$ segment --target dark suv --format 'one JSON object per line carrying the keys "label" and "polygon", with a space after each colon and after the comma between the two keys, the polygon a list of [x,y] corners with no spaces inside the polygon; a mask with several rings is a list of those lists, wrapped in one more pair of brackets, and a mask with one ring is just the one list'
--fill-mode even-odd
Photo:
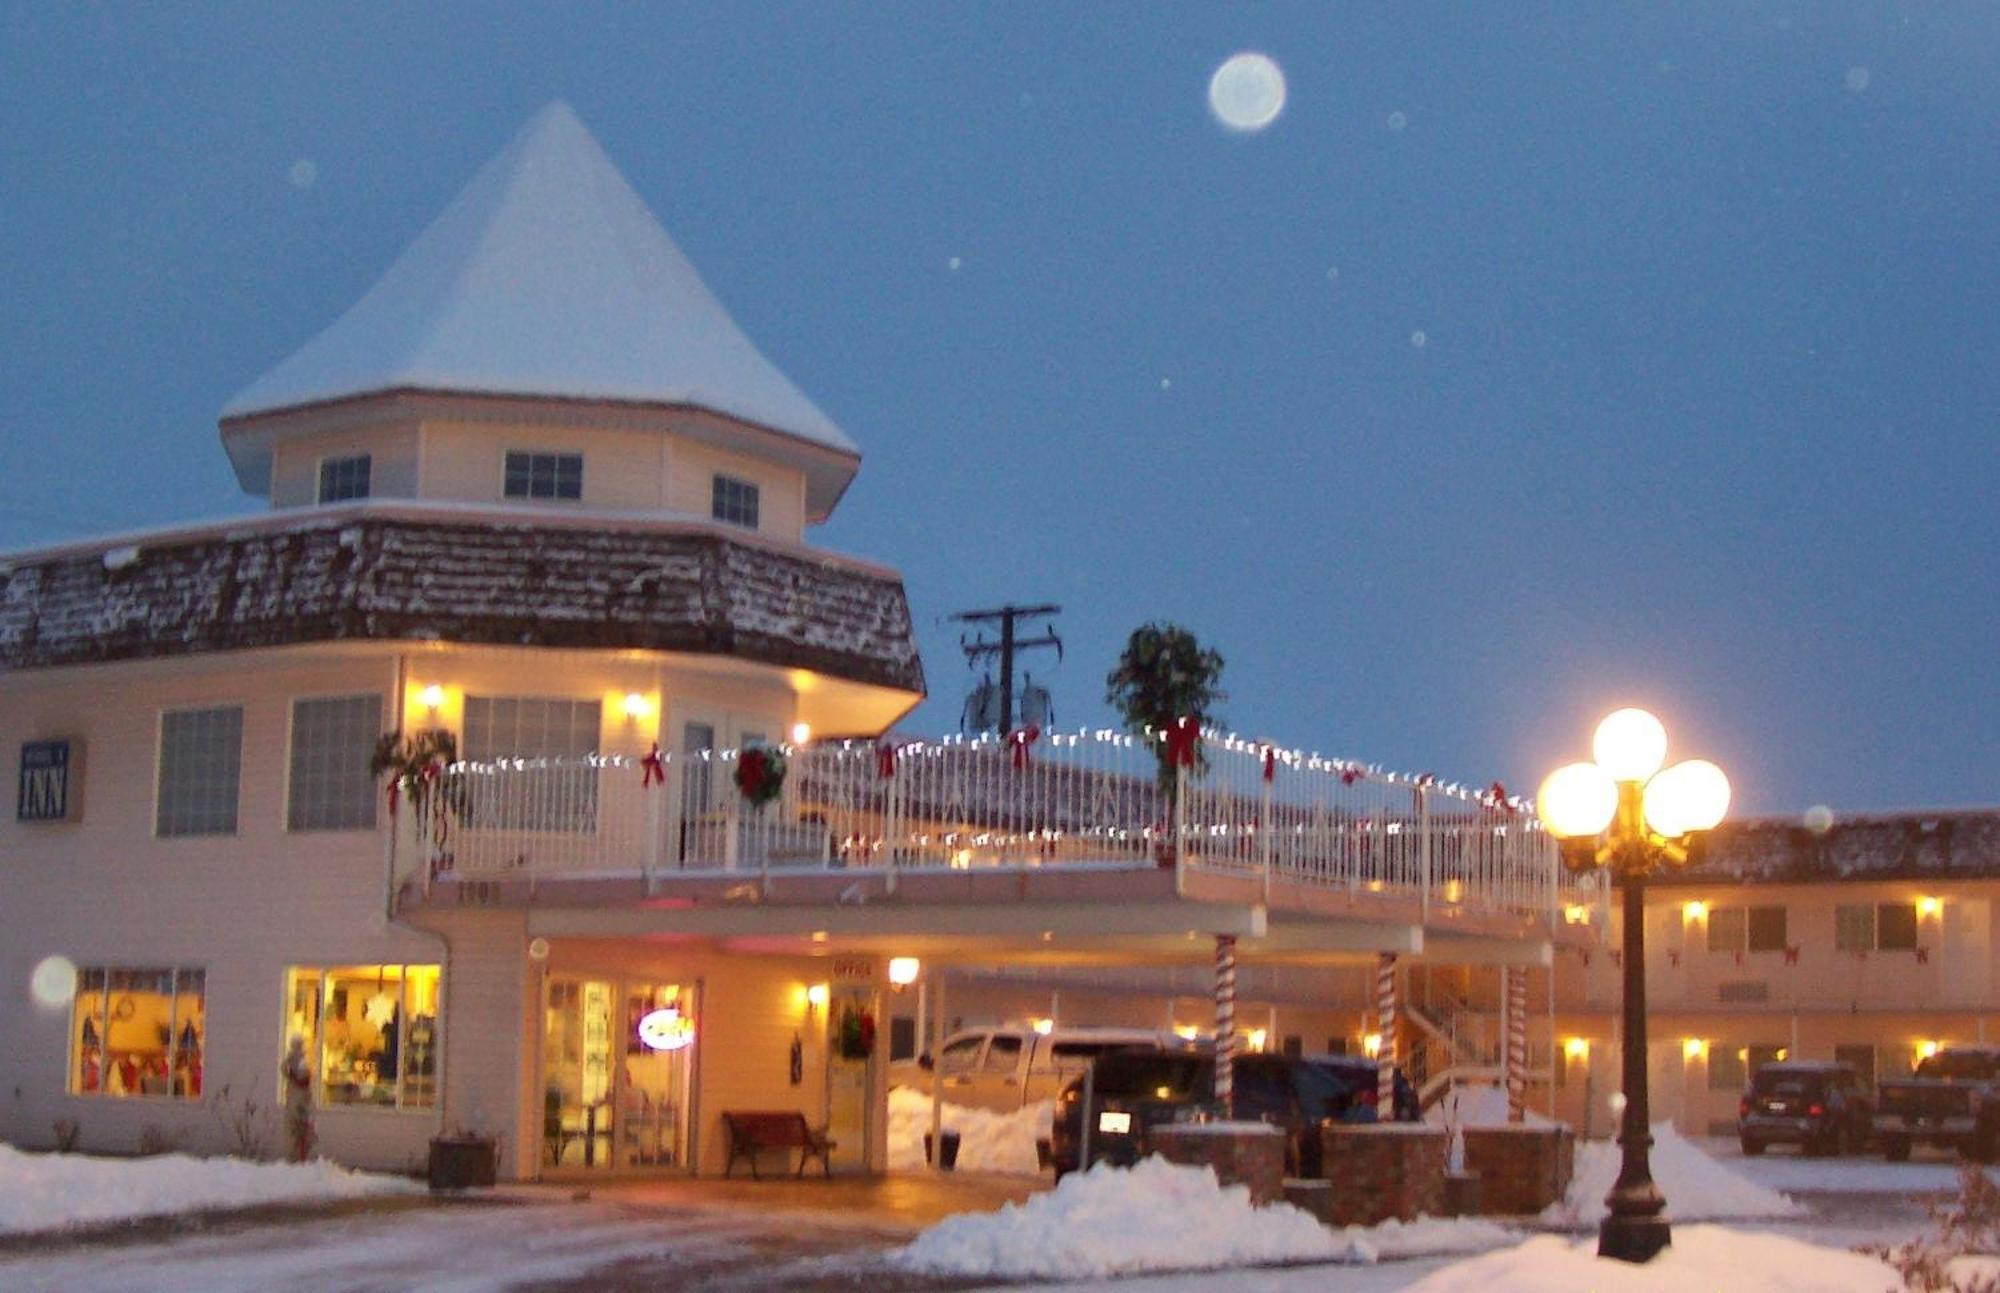
{"label": "dark suv", "polygon": [[[1287,1131],[1286,1175],[1312,1177],[1322,1175],[1320,1124],[1325,1121],[1376,1121],[1377,1066],[1366,1058],[1328,1055],[1292,1058],[1268,1053],[1238,1056],[1234,1065],[1234,1114],[1240,1120],[1272,1122]],[[1089,1161],[1129,1166],[1147,1153],[1150,1128],[1219,1113],[1214,1100],[1213,1052],[1126,1051],[1111,1052],[1096,1059],[1090,1085],[1093,1124],[1089,1144]],[[1082,1146],[1085,1084],[1080,1077],[1066,1085],[1059,1097],[1052,1127],[1051,1155],[1057,1179],[1077,1167]],[[1396,1074],[1396,1120],[1415,1121],[1418,1116],[1416,1093],[1399,1069]]]}
{"label": "dark suv", "polygon": [[1875,1105],[1856,1071],[1845,1063],[1786,1061],[1759,1066],[1739,1106],[1739,1138],[1743,1154],[1755,1157],[1772,1143],[1796,1143],[1810,1156],[1862,1150],[1871,1135]]}

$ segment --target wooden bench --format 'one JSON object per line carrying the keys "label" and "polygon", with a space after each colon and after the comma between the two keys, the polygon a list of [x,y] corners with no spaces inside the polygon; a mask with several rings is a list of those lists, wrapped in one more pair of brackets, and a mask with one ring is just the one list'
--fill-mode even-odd
{"label": "wooden bench", "polygon": [[724,1111],[721,1116],[729,1142],[725,1176],[730,1176],[738,1157],[748,1159],[754,1180],[759,1178],[756,1155],[762,1150],[798,1148],[801,1152],[796,1176],[802,1176],[808,1161],[815,1156],[821,1160],[824,1175],[830,1179],[830,1151],[835,1145],[824,1132],[811,1129],[802,1113],[795,1111]]}

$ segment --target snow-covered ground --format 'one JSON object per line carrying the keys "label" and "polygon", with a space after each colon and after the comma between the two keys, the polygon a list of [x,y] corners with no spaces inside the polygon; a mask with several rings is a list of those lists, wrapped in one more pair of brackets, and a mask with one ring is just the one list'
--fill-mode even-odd
{"label": "snow-covered ground", "polygon": [[1762,1156],[1744,1157],[1735,1138],[1707,1137],[1691,1141],[1706,1154],[1741,1175],[1770,1188],[1783,1191],[1846,1194],[1917,1194],[1954,1192],[1959,1184],[1959,1164],[1953,1157],[1923,1152],[1908,1162],[1890,1163],[1877,1155],[1819,1158],[1807,1157],[1783,1147],[1769,1149]]}
{"label": "snow-covered ground", "polygon": [[[1053,1117],[1053,1102],[1044,1100],[1007,1114],[945,1103],[942,1110],[943,1128],[961,1134],[955,1170],[1033,1176],[1041,1172],[1036,1142],[1049,1136]],[[910,1088],[892,1088],[889,1099],[889,1166],[892,1171],[913,1171],[925,1167],[924,1138],[931,1130],[932,1104],[930,1096]]]}
{"label": "snow-covered ground", "polygon": [[203,1210],[421,1192],[422,1186],[407,1179],[354,1172],[325,1162],[292,1165],[223,1158],[199,1159],[180,1154],[134,1159],[100,1158],[80,1155],[30,1154],[0,1143],[0,1234],[41,1231]]}

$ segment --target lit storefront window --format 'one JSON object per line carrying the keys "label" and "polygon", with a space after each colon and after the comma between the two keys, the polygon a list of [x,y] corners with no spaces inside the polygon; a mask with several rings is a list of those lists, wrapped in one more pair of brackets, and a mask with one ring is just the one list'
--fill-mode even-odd
{"label": "lit storefront window", "polygon": [[198,968],[160,969],[89,968],[78,969],[71,1032],[70,1089],[74,1094],[122,1097],[153,1096],[183,1099],[201,1098],[205,1033],[205,971]]}
{"label": "lit storefront window", "polygon": [[438,1021],[440,967],[433,965],[361,965],[338,967],[295,967],[288,971],[287,1037],[300,1036],[314,1062],[314,1094],[321,1105],[413,1109],[432,1108],[437,1098],[437,1062],[441,1040]]}

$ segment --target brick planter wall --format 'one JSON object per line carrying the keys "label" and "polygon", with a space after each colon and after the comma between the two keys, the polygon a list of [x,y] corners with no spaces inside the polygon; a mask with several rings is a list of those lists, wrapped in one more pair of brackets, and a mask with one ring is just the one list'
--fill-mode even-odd
{"label": "brick planter wall", "polygon": [[1373,1225],[1392,1218],[1410,1220],[1420,1215],[1443,1216],[1448,1137],[1444,1128],[1408,1123],[1386,1124],[1326,1124],[1321,1129],[1325,1174],[1331,1183],[1330,1220],[1335,1225]]}
{"label": "brick planter wall", "polygon": [[1283,1184],[1285,1137],[1280,1129],[1264,1123],[1219,1123],[1158,1126],[1149,1130],[1149,1147],[1168,1161],[1183,1165],[1212,1167],[1221,1184],[1248,1186],[1253,1205],[1260,1206],[1285,1199]]}
{"label": "brick planter wall", "polygon": [[1465,1168],[1480,1175],[1481,1211],[1486,1214],[1535,1214],[1565,1196],[1573,1172],[1574,1136],[1567,1126],[1531,1126],[1519,1124],[1499,1127],[1470,1127],[1463,1129]]}

